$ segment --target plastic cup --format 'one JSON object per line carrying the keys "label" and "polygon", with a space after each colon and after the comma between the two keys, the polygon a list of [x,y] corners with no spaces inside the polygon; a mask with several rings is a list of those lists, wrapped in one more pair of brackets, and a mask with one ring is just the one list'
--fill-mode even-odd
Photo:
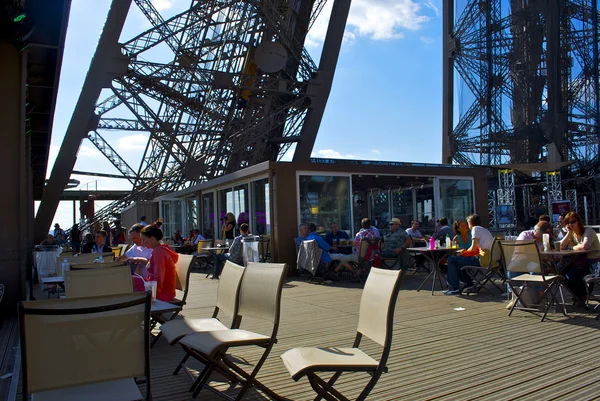
{"label": "plastic cup", "polygon": [[151,292],[151,296],[152,302],[156,301],[157,283],[156,281],[145,281],[144,283],[145,289],[146,291],[150,291]]}

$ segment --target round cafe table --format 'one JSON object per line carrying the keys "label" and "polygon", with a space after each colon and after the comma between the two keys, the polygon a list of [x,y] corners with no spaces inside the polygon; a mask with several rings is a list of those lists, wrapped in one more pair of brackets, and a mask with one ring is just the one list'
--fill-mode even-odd
{"label": "round cafe table", "polygon": [[453,248],[439,247],[435,249],[431,249],[428,247],[413,247],[407,248],[408,251],[422,254],[426,259],[430,261],[433,267],[426,278],[423,281],[416,291],[419,292],[429,279],[432,278],[431,294],[433,295],[435,290],[436,278],[440,285],[440,289],[443,290],[444,286],[443,280],[445,280],[445,276],[440,268],[440,260],[446,255],[457,252],[457,248]]}

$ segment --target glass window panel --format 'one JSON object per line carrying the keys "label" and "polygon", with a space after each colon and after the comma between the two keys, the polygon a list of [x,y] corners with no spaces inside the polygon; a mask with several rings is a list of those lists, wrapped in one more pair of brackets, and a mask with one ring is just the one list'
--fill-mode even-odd
{"label": "glass window panel", "polygon": [[319,230],[326,231],[332,222],[337,222],[341,230],[351,230],[350,213],[350,178],[339,176],[307,176],[303,175],[299,177],[300,197],[300,216],[302,222],[310,223],[312,222],[316,224]]}
{"label": "glass window panel", "polygon": [[[236,224],[248,223],[248,183],[230,188],[218,191],[218,202],[219,224],[229,211],[236,217]],[[223,236],[219,229],[217,236],[222,239]],[[237,227],[235,233],[237,236]]]}
{"label": "glass window panel", "polygon": [[434,192],[433,185],[429,184],[424,186],[421,188],[415,188],[416,193],[417,219],[420,223],[420,230],[422,234],[432,234],[435,227],[435,217]]}
{"label": "glass window panel", "polygon": [[192,196],[194,197],[189,197],[185,198],[186,214],[186,220],[185,225],[181,234],[184,236],[191,230],[197,228],[198,224],[198,206],[196,196]]}
{"label": "glass window panel", "polygon": [[215,214],[213,193],[202,194],[202,225],[201,232],[204,237],[208,239],[214,238],[214,220]]}
{"label": "glass window panel", "polygon": [[391,195],[392,205],[392,216],[400,219],[402,227],[409,227],[414,219],[412,189],[406,188],[400,188],[392,191]]}
{"label": "glass window panel", "polygon": [[449,222],[450,223],[459,219],[465,219],[466,217],[474,212],[473,197],[474,196],[473,181],[466,179],[439,179],[440,195],[440,216],[448,218]]}
{"label": "glass window panel", "polygon": [[181,228],[182,224],[181,205],[181,200],[162,200],[162,210],[163,224],[162,229],[165,237],[171,237],[174,231]]}
{"label": "glass window panel", "polygon": [[252,214],[251,229],[254,234],[259,235],[270,235],[271,233],[270,215],[269,192],[269,186],[268,179],[263,179],[252,183],[252,192],[253,196],[252,205]]}
{"label": "glass window panel", "polygon": [[379,191],[373,191],[369,194],[370,204],[370,214],[371,224],[377,228],[383,230],[382,234],[388,229],[387,225],[391,218],[390,214],[389,199],[389,192],[386,190]]}

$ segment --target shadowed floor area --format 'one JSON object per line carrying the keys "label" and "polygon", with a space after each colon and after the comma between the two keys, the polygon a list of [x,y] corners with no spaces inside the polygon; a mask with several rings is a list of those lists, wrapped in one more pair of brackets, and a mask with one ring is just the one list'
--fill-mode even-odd
{"label": "shadowed floor area", "polygon": [[[600,348],[595,346],[600,325],[593,314],[569,308],[569,317],[550,313],[546,321],[540,323],[538,315],[517,311],[509,318],[504,296],[484,292],[467,297],[447,296],[438,291],[432,296],[430,291],[415,292],[424,276],[407,274],[400,292],[395,315],[393,345],[388,364],[389,372],[384,373],[368,399],[372,400],[477,399],[545,399],[595,399],[600,393]],[[344,282],[325,285],[291,280],[284,286],[279,340],[257,378],[283,397],[299,401],[314,399],[314,394],[307,380],[292,381],[278,356],[290,348],[304,346],[351,346],[357,326],[361,286]],[[153,400],[192,400],[188,390],[193,380],[183,371],[173,377],[172,372],[183,355],[180,345],[170,347],[162,337],[152,350]],[[209,317],[212,313],[218,284],[217,280],[205,279],[203,274],[193,273],[187,307],[183,314],[187,317]],[[336,387],[350,399],[354,399],[369,380],[366,374],[356,373],[342,376]],[[260,355],[254,348],[235,349],[234,358],[247,371]],[[243,320],[242,328],[269,335],[269,324],[256,320]],[[238,391],[217,375],[213,375],[211,385],[233,395]],[[363,350],[378,360],[381,350],[377,344],[364,340]],[[262,400],[269,398],[252,389],[243,399]],[[208,400],[221,399],[204,388],[197,399]],[[192,367],[201,368],[200,364],[190,363]]]}

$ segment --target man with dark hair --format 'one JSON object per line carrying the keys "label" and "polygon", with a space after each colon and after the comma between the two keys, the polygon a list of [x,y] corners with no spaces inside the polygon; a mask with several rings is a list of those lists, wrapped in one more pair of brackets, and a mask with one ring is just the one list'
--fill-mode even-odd
{"label": "man with dark hair", "polygon": [[216,255],[215,259],[216,259],[214,272],[213,273],[213,279],[217,279],[219,277],[225,263],[228,260],[239,265],[243,265],[243,245],[242,240],[250,236],[250,231],[248,223],[242,223],[239,228],[240,235],[236,236],[233,240],[228,253],[224,254],[220,254]]}
{"label": "man with dark hair", "polygon": [[142,243],[141,232],[144,227],[141,223],[133,225],[129,230],[129,235],[133,244],[125,253],[126,254],[120,256],[117,260],[128,261],[131,265],[132,263],[139,264],[146,264],[150,258],[152,254],[152,249],[144,247]]}
{"label": "man with dark hair", "polygon": [[550,223],[551,221],[550,216],[546,214],[543,214],[539,216],[539,221],[541,222],[545,222]]}
{"label": "man with dark hair", "polygon": [[339,244],[340,239],[345,241],[350,239],[348,234],[344,230],[339,230],[339,225],[335,222],[330,223],[330,231],[325,235],[325,240],[331,247],[331,254],[335,253],[350,254],[352,249],[345,247],[340,249],[335,246]]}
{"label": "man with dark hair", "polygon": [[112,252],[111,246],[105,245],[106,239],[108,235],[105,230],[98,230],[95,234],[95,242],[86,243],[82,250],[82,253],[107,253]]}
{"label": "man with dark hair", "polygon": [[146,217],[145,215],[140,217],[140,222],[139,224],[143,227],[147,226],[148,224],[146,222]]}
{"label": "man with dark hair", "polygon": [[434,239],[437,241],[441,240],[445,242],[445,238],[452,238],[452,231],[450,227],[448,225],[448,219],[444,217],[442,217],[437,221],[438,225],[433,235]]}
{"label": "man with dark hair", "polygon": [[114,228],[110,230],[111,232],[111,246],[115,246],[126,243],[126,228],[121,225],[121,221],[119,219],[115,219],[114,222]]}

